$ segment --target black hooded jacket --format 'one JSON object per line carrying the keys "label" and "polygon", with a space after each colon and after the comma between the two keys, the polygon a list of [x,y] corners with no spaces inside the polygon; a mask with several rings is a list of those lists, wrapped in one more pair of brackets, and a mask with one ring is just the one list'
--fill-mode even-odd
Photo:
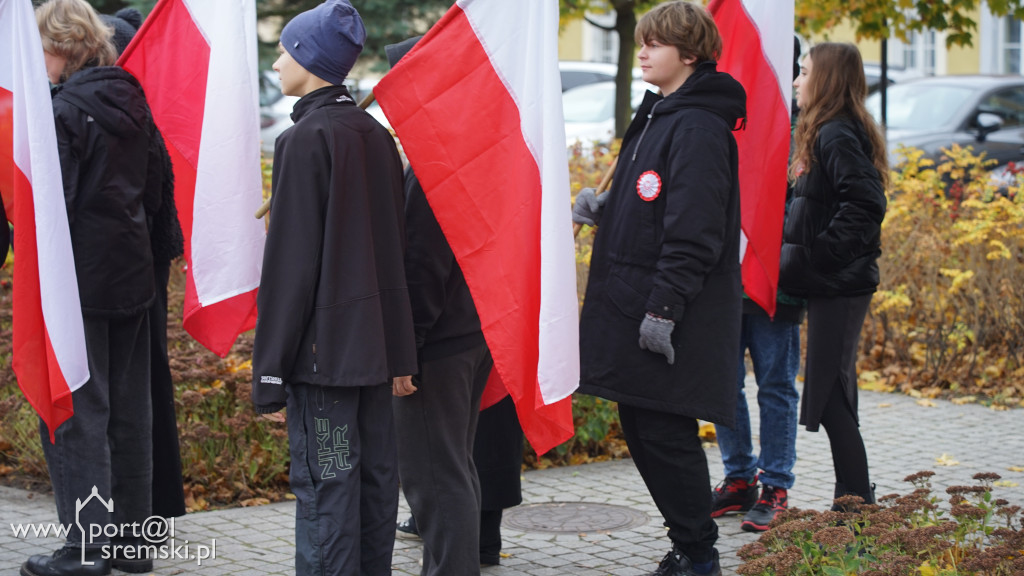
{"label": "black hooded jacket", "polygon": [[154,145],[156,129],[142,89],[134,77],[119,67],[95,67],[79,71],[53,90],[53,107],[66,204],[83,314],[106,317],[128,316],[147,310],[156,294],[150,238],[150,220],[160,207],[165,168],[158,146]]}
{"label": "black hooded jacket", "polygon": [[285,384],[309,384],[325,386],[372,386],[390,382],[392,378],[416,373],[417,367],[413,324],[403,263],[405,243],[402,165],[392,135],[355,103],[344,86],[327,86],[305,95],[296,103],[292,116],[296,123],[276,139],[271,211],[258,300],[258,314],[253,355],[253,400],[258,413],[274,412],[286,406]]}
{"label": "black hooded jacket", "polygon": [[[714,61],[700,64],[682,87],[665,98],[648,93],[625,135],[612,188],[597,231],[581,321],[581,391],[634,406],[691,416],[730,426],[734,419],[736,373],[742,306],[740,267],[740,206],[737,145],[731,131],[745,118],[745,91],[729,74],[717,72]],[[670,366],[663,355],[638,348],[639,328],[646,312],[674,320],[675,364]]]}

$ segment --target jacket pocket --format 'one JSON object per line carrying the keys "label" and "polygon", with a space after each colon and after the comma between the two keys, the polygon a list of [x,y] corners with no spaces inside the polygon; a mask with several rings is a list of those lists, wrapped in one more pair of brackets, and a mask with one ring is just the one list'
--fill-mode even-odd
{"label": "jacket pocket", "polygon": [[646,312],[645,308],[647,296],[640,292],[626,281],[615,274],[610,274],[607,286],[607,293],[609,299],[615,307],[627,317],[637,320],[642,320]]}

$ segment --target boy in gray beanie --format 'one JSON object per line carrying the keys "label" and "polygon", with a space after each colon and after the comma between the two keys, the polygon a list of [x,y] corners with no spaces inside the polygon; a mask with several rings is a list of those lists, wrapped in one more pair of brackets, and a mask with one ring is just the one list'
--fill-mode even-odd
{"label": "boy in gray beanie", "polygon": [[273,420],[285,421],[280,409],[287,407],[292,489],[296,496],[296,573],[300,575],[348,575],[373,576],[390,574],[398,503],[398,482],[391,396],[412,393],[411,376],[417,369],[412,317],[403,264],[405,240],[401,162],[392,135],[356,104],[342,83],[362,49],[365,33],[360,16],[347,0],[331,0],[297,16],[283,29],[275,69],[279,73],[283,94],[301,97],[291,114],[296,123],[277,138],[273,171],[273,197],[258,300],[259,312],[253,354],[253,399],[256,410]]}

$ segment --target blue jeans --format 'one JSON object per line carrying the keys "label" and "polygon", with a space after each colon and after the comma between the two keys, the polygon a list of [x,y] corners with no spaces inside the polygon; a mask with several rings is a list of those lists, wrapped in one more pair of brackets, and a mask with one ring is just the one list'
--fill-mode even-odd
{"label": "blue jeans", "polygon": [[[796,458],[795,446],[797,425],[799,394],[795,386],[795,378],[799,369],[800,355],[799,324],[770,320],[767,316],[744,314],[742,322],[735,429],[715,426],[726,477],[751,478],[761,470],[760,479],[762,484],[787,489],[791,488],[795,478],[792,471]],[[757,399],[760,412],[760,454],[756,457],[753,451],[749,413],[744,388],[745,373],[744,352],[749,349],[758,388]]]}

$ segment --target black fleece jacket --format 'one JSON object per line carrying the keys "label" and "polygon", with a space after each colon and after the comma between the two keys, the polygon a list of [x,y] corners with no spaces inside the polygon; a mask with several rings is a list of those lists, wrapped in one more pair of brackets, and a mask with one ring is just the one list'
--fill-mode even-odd
{"label": "black fleece jacket", "polygon": [[253,355],[253,400],[258,413],[279,411],[286,403],[285,384],[295,383],[328,386],[369,386],[387,383],[394,377],[416,374],[417,366],[412,317],[403,263],[405,238],[401,163],[392,135],[364,111],[358,108],[345,87],[329,86],[307,94],[296,103],[292,116],[296,123],[276,139],[271,211],[258,300],[258,314]]}

